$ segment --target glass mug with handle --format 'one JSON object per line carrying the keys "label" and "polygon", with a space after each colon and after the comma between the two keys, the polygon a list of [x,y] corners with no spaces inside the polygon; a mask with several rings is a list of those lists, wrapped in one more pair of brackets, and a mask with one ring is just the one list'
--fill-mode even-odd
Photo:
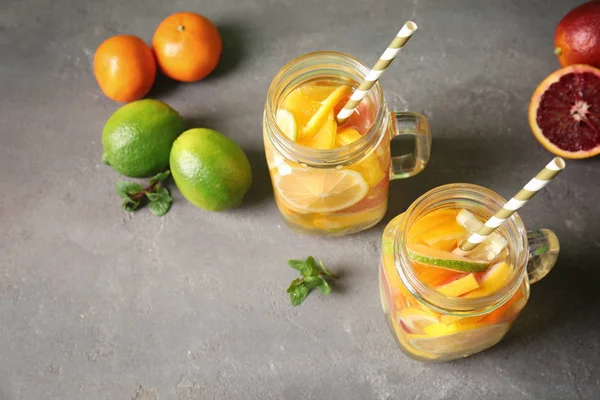
{"label": "glass mug with handle", "polygon": [[[274,78],[268,91],[263,117],[263,135],[266,157],[277,203],[284,220],[292,229],[303,233],[338,236],[354,233],[374,226],[382,219],[387,209],[389,180],[407,178],[422,171],[429,161],[431,140],[428,122],[421,114],[409,112],[392,112],[388,110],[380,83],[376,83],[346,122],[338,126],[335,117],[367,74],[370,68],[351,56],[335,52],[315,52],[296,58],[283,67]],[[408,154],[392,157],[390,141],[401,135],[415,137],[414,150]]]}
{"label": "glass mug with handle", "polygon": [[449,184],[431,190],[413,202],[406,212],[395,218],[388,224],[383,233],[379,276],[382,307],[391,330],[401,348],[409,357],[423,361],[446,361],[468,356],[493,346],[503,338],[528,301],[530,284],[542,279],[556,263],[560,247],[555,233],[545,229],[527,231],[519,215],[515,213],[498,229],[489,236],[466,257],[454,250],[507,202],[502,197],[490,190],[480,186],[468,184]]}

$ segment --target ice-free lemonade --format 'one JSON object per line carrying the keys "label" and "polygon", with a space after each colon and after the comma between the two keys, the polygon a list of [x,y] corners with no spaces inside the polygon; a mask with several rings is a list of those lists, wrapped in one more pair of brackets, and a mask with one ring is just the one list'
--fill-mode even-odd
{"label": "ice-free lemonade", "polygon": [[[313,168],[284,158],[275,151],[269,140],[265,140],[265,149],[277,203],[287,223],[293,228],[304,232],[343,235],[364,229],[377,223],[386,212],[390,164],[389,138],[382,134],[382,139],[356,161],[333,168]],[[369,132],[377,112],[368,95],[344,124],[339,125],[334,118],[347,102],[357,85],[346,80],[321,79],[304,83],[290,92],[279,105],[276,114],[276,121],[282,133],[297,145],[316,150],[329,151],[355,145]]]}
{"label": "ice-free lemonade", "polygon": [[[394,262],[394,238],[402,216],[391,221],[383,234],[380,276],[380,288],[384,310],[389,323],[402,349],[411,357],[422,360],[443,360],[466,356],[493,346],[501,339],[526,303],[528,292],[526,280],[508,301],[491,311],[472,316],[438,312],[426,306],[413,295],[401,281]],[[472,252],[466,255],[456,247],[483,224],[480,218],[466,209],[442,208],[424,215],[411,226],[406,239],[406,251],[414,277],[431,289],[449,298],[480,298],[493,295],[506,286],[513,277],[515,270],[511,264],[510,249],[507,241],[499,231],[495,232]]]}

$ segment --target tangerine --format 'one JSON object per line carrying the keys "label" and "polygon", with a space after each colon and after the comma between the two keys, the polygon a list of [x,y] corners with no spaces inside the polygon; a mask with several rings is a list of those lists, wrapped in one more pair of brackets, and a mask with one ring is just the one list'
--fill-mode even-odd
{"label": "tangerine", "polygon": [[141,38],[130,35],[118,35],[107,39],[99,46],[94,55],[94,74],[101,89],[106,96],[116,101],[123,102],[129,102],[140,99],[148,93],[154,82],[156,74],[156,63],[151,49]]}
{"label": "tangerine", "polygon": [[169,16],[160,23],[153,36],[152,45],[159,66],[165,75],[173,79],[184,82],[191,82],[203,79],[216,68],[222,51],[222,41],[217,28],[210,20],[203,16],[192,12],[181,12]]}

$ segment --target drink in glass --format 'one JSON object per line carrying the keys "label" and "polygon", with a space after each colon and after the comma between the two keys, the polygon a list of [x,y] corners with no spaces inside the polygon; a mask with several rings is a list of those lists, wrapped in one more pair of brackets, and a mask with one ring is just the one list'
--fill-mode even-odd
{"label": "drink in glass", "polygon": [[[427,122],[421,115],[414,113],[396,113],[388,111],[379,82],[369,92],[353,113],[342,125],[335,118],[369,70],[364,64],[345,54],[330,52],[308,54],[290,62],[276,76],[270,86],[265,107],[263,126],[265,151],[276,201],[286,223],[295,230],[307,233],[341,236],[366,229],[378,223],[386,212],[389,180],[409,177],[421,171],[428,162],[431,141]],[[415,148],[412,153],[397,157],[391,157],[390,140],[401,134],[415,136]]]}
{"label": "drink in glass", "polygon": [[405,213],[392,220],[384,231],[379,275],[381,300],[387,321],[402,350],[411,357],[420,360],[450,360],[468,356],[492,346],[501,340],[526,304],[529,296],[529,284],[541,279],[554,265],[559,249],[558,240],[552,232],[547,230],[527,232],[520,217],[515,213],[497,230],[471,252],[465,255],[457,246],[479,229],[506,201],[490,190],[476,185],[454,184],[439,187],[425,194],[415,201]]}

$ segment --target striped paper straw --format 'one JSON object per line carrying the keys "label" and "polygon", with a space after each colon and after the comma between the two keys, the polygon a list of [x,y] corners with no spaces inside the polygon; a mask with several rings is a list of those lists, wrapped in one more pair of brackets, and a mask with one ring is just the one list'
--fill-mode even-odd
{"label": "striped paper straw", "polygon": [[565,162],[561,157],[556,157],[541,171],[532,179],[510,200],[475,233],[473,234],[458,247],[465,252],[472,251],[476,246],[482,242],[494,231],[501,225],[539,191],[543,188],[557,175],[565,168]]}
{"label": "striped paper straw", "polygon": [[369,72],[357,90],[353,94],[345,106],[336,117],[338,124],[343,124],[364,98],[368,92],[377,81],[386,69],[392,62],[397,55],[399,51],[408,41],[412,35],[417,29],[417,25],[411,21],[407,21],[382,55],[375,65]]}

